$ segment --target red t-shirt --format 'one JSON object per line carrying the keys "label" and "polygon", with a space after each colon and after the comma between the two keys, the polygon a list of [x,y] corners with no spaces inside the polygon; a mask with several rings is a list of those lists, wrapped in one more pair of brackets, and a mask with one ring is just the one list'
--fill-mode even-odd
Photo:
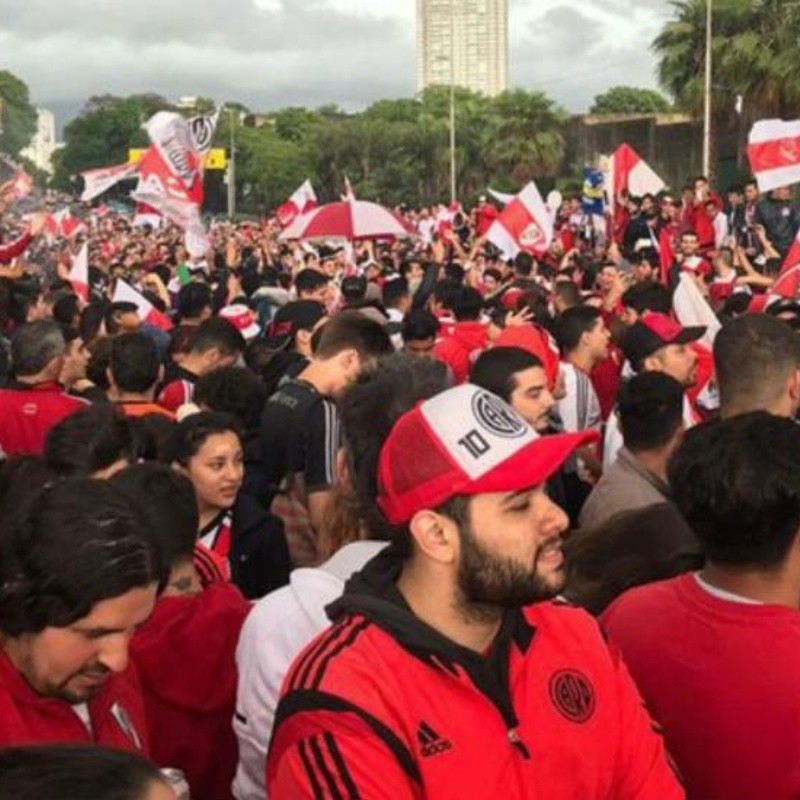
{"label": "red t-shirt", "polygon": [[800,729],[800,612],[786,606],[745,604],[712,596],[692,574],[628,591],[604,613],[602,620],[613,642],[620,647],[630,671],[656,720],[664,727],[666,743],[684,777],[689,797],[705,800],[774,800],[800,797],[800,760],[797,755]]}

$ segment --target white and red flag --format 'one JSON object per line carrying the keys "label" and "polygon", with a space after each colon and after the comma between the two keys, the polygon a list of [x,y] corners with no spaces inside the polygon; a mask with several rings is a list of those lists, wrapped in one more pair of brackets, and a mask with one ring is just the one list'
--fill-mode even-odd
{"label": "white and red flag", "polygon": [[212,149],[218,121],[222,109],[218,107],[215,111],[207,115],[201,115],[190,118],[188,122],[192,138],[193,147],[200,155],[205,156]]}
{"label": "white and red flag", "polygon": [[89,202],[105,192],[121,181],[134,177],[138,169],[137,163],[126,163],[110,167],[85,171],[80,174],[84,181],[84,190],[79,199],[83,202]]}
{"label": "white and red flag", "polygon": [[88,245],[84,244],[78,254],[74,257],[71,268],[67,277],[76,293],[82,298],[86,304],[89,300],[89,293],[90,289],[89,282]]}
{"label": "white and red flag", "polygon": [[70,240],[80,233],[86,232],[86,226],[80,218],[73,216],[68,208],[64,208],[51,214],[46,214],[45,219],[45,233],[48,239],[52,242],[59,238],[64,238]]}
{"label": "white and red flag", "polygon": [[292,195],[289,200],[277,209],[276,214],[278,220],[282,227],[286,227],[292,224],[297,217],[313,210],[318,206],[317,197],[310,180],[306,180]]}
{"label": "white and red flag", "polygon": [[663,190],[667,186],[664,182],[645,160],[629,145],[624,143],[605,162],[602,169],[606,176],[605,184],[609,195],[608,199],[610,208],[613,209],[617,199],[622,191],[627,191],[630,196],[640,197],[646,194],[655,194]]}
{"label": "white and red flag", "polygon": [[546,252],[552,242],[554,229],[554,216],[543,200],[535,183],[530,182],[512,199],[487,231],[486,238],[496,246],[509,258],[514,258],[521,250],[540,256]]}
{"label": "white and red flag", "polygon": [[750,132],[748,142],[748,155],[752,171],[756,178],[760,192],[764,192],[789,185],[800,181],[800,120],[786,121],[778,119],[769,119],[756,122]]}
{"label": "white and red flag", "polygon": [[126,302],[136,304],[138,316],[141,320],[165,331],[171,330],[173,325],[170,319],[160,311],[138,291],[122,279],[117,279],[112,302]]}

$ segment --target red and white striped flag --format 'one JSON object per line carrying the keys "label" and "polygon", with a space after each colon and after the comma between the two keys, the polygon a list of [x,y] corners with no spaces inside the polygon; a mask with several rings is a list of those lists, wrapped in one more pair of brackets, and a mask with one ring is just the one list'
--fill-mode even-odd
{"label": "red and white striped flag", "polygon": [[88,245],[85,243],[73,260],[72,266],[67,277],[76,293],[82,298],[85,303],[88,303],[89,299]]}
{"label": "red and white striped flag", "polygon": [[609,205],[612,210],[620,193],[626,190],[631,196],[640,197],[646,194],[655,194],[665,189],[665,183],[649,165],[632,147],[624,142],[606,162],[603,170],[606,175],[606,183]]}
{"label": "red and white striped flag", "polygon": [[317,207],[317,197],[310,180],[306,180],[292,195],[289,200],[277,209],[276,214],[278,220],[282,227],[286,227],[292,223],[298,216],[309,212]]}
{"label": "red and white striped flag", "polygon": [[521,250],[540,256],[546,252],[552,242],[554,226],[554,216],[543,200],[535,183],[530,182],[517,196],[513,198],[492,224],[485,236],[509,258],[514,258]]}
{"label": "red and white striped flag", "polygon": [[778,119],[769,119],[756,122],[750,132],[748,142],[748,155],[752,171],[756,178],[760,191],[765,192],[800,181],[800,120],[786,121]]}
{"label": "red and white striped flag", "polygon": [[132,163],[126,163],[120,165],[104,168],[85,171],[80,174],[84,181],[84,190],[79,199],[83,202],[89,202],[105,192],[121,181],[135,177],[139,165]]}
{"label": "red and white striped flag", "polygon": [[165,331],[172,330],[173,324],[168,317],[153,306],[144,296],[122,279],[117,279],[112,302],[126,302],[136,304],[139,319]]}

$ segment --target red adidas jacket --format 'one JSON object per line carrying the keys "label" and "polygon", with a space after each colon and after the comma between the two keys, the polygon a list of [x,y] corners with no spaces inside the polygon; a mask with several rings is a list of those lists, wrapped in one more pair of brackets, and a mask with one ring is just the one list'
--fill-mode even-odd
{"label": "red adidas jacket", "polygon": [[685,796],[669,765],[663,745],[623,664],[605,643],[596,623],[585,612],[553,602],[508,612],[493,651],[484,658],[449,641],[414,617],[393,585],[400,568],[390,552],[377,557],[349,583],[344,596],[328,610],[336,622],[296,659],[285,681],[275,723],[266,770],[269,800],[350,797],[401,800],[593,800],[676,800]]}
{"label": "red adidas jacket", "polygon": [[231,787],[237,763],[237,746],[232,724],[235,707],[237,676],[235,653],[240,631],[251,605],[232,584],[216,583],[194,597],[164,597],[159,600],[152,616],[131,641],[131,656],[140,674],[147,718],[150,726],[152,759],[160,766],[178,768],[186,774],[193,800],[224,800],[231,797]]}
{"label": "red adidas jacket", "polygon": [[12,457],[18,455],[42,455],[47,434],[58,423],[87,405],[86,401],[69,395],[62,386],[54,382],[31,385],[15,383],[0,391],[0,456]]}
{"label": "red adidas jacket", "polygon": [[40,744],[69,743],[89,743],[150,755],[149,738],[139,682],[135,668],[131,666],[123,673],[111,675],[96,696],[87,703],[92,727],[91,734],[70,704],[63,700],[43,697],[35,692],[0,650],[0,747]]}
{"label": "red adidas jacket", "polygon": [[434,356],[448,365],[453,373],[456,384],[467,382],[471,366],[478,357],[489,344],[487,324],[476,321],[474,322],[456,322],[451,332],[437,343],[434,350]]}

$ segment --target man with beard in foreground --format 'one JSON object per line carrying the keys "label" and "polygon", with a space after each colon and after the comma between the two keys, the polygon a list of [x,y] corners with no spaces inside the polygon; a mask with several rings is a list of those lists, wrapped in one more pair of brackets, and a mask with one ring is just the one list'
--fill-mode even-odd
{"label": "man with beard in foreground", "polygon": [[273,800],[344,797],[449,800],[610,798],[674,800],[685,796],[670,767],[661,741],[623,664],[606,645],[597,625],[587,614],[553,598],[563,589],[565,576],[561,539],[567,527],[567,515],[546,496],[543,484],[575,449],[596,439],[592,432],[540,437],[507,404],[485,390],[466,384],[442,393],[401,417],[382,449],[378,473],[378,505],[395,531],[394,543],[351,579],[342,597],[327,609],[334,624],[297,657],[284,684],[267,761],[268,796]]}

